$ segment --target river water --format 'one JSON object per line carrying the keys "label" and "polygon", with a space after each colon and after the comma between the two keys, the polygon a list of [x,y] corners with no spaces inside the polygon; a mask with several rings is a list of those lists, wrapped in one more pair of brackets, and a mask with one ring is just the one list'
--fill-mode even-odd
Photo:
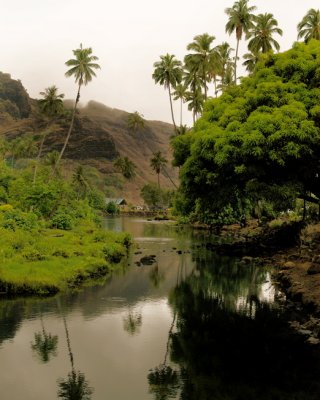
{"label": "river water", "polygon": [[[320,398],[319,358],[316,349],[306,345],[303,336],[292,331],[287,322],[288,315],[282,304],[282,297],[271,281],[271,271],[264,268],[241,264],[237,258],[221,257],[206,249],[206,243],[217,239],[204,232],[197,232],[177,227],[169,223],[148,221],[134,218],[115,217],[105,220],[105,228],[117,231],[127,230],[133,234],[137,246],[118,272],[104,282],[98,282],[77,292],[44,299],[0,299],[0,400],[49,400],[54,399],[91,400],[163,400],[168,399],[201,400],[315,400]],[[139,265],[139,260],[145,255],[157,256],[154,265]]]}

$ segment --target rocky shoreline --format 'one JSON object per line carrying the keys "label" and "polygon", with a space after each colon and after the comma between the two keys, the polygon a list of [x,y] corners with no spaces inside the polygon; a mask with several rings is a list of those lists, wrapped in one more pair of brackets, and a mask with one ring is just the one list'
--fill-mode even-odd
{"label": "rocky shoreline", "polygon": [[285,306],[288,310],[297,311],[298,316],[288,323],[296,330],[306,337],[306,341],[314,345],[320,345],[320,223],[305,226],[302,222],[286,223],[273,229],[267,226],[262,228],[252,221],[248,227],[242,229],[238,226],[225,227],[221,233],[222,238],[231,238],[230,243],[214,244],[208,243],[207,247],[221,254],[227,254],[241,257],[241,263],[246,264],[254,263],[275,268],[273,279],[285,296]]}

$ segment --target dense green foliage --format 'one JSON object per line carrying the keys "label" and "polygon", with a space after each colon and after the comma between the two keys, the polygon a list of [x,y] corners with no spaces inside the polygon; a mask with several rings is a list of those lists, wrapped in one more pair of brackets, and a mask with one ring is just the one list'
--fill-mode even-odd
{"label": "dense green foliage", "polygon": [[318,199],[320,195],[319,185],[320,129],[320,45],[319,41],[311,41],[307,44],[296,43],[291,50],[277,55],[269,54],[259,62],[255,72],[251,77],[243,79],[241,85],[230,88],[218,99],[209,100],[206,104],[204,112],[192,132],[173,139],[175,165],[181,166],[181,186],[177,201],[177,209],[184,214],[195,213],[198,219],[211,223],[216,222],[219,215],[226,214],[228,219],[237,218],[260,201],[270,201],[275,209],[283,210],[291,206],[294,200],[299,196]]}
{"label": "dense green foliage", "polygon": [[10,154],[8,158],[7,143],[3,141],[3,151],[4,159],[0,164],[0,292],[10,294],[48,294],[76,286],[86,279],[105,275],[113,268],[112,263],[118,263],[125,256],[131,240],[128,234],[114,234],[100,229],[100,211],[106,211],[105,196],[90,183],[90,178],[86,170],[81,166],[77,167],[72,177],[66,179],[57,174],[52,174],[52,166],[40,163],[36,180],[33,179],[35,163],[25,158],[23,168],[12,165]]}
{"label": "dense green foliage", "polygon": [[172,205],[173,195],[174,197],[174,192],[169,190],[164,190],[162,189],[158,186],[154,184],[145,184],[141,190],[141,196],[146,204],[152,209],[158,209],[162,208],[169,207]]}

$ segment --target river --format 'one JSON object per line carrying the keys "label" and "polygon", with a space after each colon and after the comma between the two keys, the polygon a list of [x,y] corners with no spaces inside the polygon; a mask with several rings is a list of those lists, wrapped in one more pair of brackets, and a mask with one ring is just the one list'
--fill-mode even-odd
{"label": "river", "polygon": [[[219,256],[206,249],[206,242],[218,239],[206,233],[177,227],[173,224],[126,217],[118,217],[105,220],[105,228],[117,231],[127,230],[135,237],[136,247],[118,272],[103,282],[98,282],[79,291],[44,299],[0,299],[0,400],[49,400],[54,399],[91,400],[163,400],[167,399],[198,400],[317,400],[320,394],[319,373],[319,358],[316,349],[305,344],[303,336],[292,331],[287,322],[288,312],[283,305],[283,297],[272,283],[270,269],[242,264],[239,259]],[[139,260],[146,255],[154,255],[156,262],[151,265],[140,265]]]}

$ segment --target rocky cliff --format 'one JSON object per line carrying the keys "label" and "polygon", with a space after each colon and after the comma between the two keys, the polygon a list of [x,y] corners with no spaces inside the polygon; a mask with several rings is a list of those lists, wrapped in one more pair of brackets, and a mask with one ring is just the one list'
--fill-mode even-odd
{"label": "rocky cliff", "polygon": [[[65,153],[65,165],[70,169],[74,168],[77,162],[97,169],[110,187],[108,193],[111,197],[116,196],[124,196],[130,203],[141,204],[140,191],[144,184],[150,182],[156,182],[156,176],[149,166],[153,152],[161,150],[169,162],[161,178],[162,188],[175,188],[168,176],[177,183],[177,170],[171,167],[170,137],[173,133],[172,125],[157,121],[145,121],[145,126],[133,132],[128,127],[127,121],[129,113],[124,111],[111,108],[91,100],[85,107],[79,107],[70,141]],[[28,134],[37,137],[45,129],[47,123],[39,114],[36,100],[31,99],[20,81],[12,80],[9,74],[0,73],[0,136],[3,135],[9,140]],[[69,126],[70,117],[63,117],[56,121],[54,125],[50,127],[51,132],[46,139],[44,152],[61,149]],[[126,181],[114,170],[113,163],[118,156],[127,157],[136,164],[136,177],[131,181]],[[73,103],[67,100],[66,107],[70,107]]]}

